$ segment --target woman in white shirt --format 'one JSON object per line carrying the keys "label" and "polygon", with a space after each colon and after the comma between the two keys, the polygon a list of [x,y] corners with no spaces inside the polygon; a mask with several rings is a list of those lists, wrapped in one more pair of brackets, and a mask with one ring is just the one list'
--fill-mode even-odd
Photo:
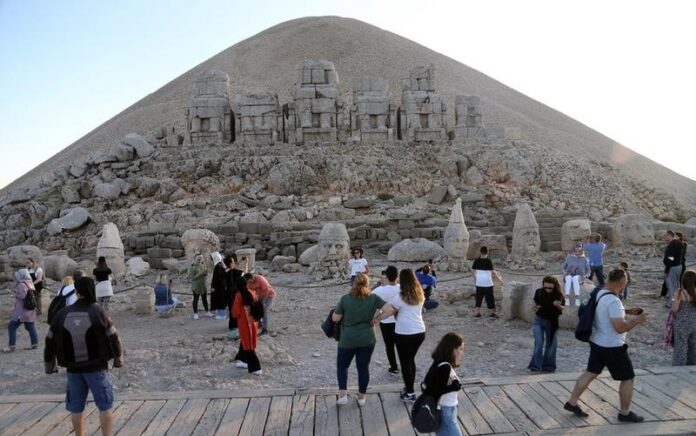
{"label": "woman in white shirt", "polygon": [[425,377],[426,391],[439,398],[440,414],[440,423],[435,433],[438,436],[461,436],[462,432],[457,422],[458,393],[461,389],[460,381],[454,369],[459,366],[464,348],[462,335],[451,332],[444,335],[432,353],[433,363]]}
{"label": "woman in white shirt", "polygon": [[393,300],[382,307],[382,313],[375,317],[374,321],[375,325],[380,321],[394,315],[396,316],[395,335],[395,342],[405,386],[400,396],[404,402],[415,402],[414,382],[416,369],[415,357],[425,338],[425,325],[422,318],[423,305],[425,298],[423,290],[414,273],[411,269],[402,269],[399,275],[400,292]]}
{"label": "woman in white shirt", "polygon": [[355,278],[358,274],[362,274],[369,275],[368,264],[367,260],[363,256],[363,248],[355,248],[352,252],[352,256],[354,256],[350,259],[351,275],[351,286],[354,284]]}

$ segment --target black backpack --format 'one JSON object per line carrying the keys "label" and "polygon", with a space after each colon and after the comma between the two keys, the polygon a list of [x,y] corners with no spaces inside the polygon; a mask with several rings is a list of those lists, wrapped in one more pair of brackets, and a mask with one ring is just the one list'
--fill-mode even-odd
{"label": "black backpack", "polygon": [[265,312],[263,304],[260,300],[256,299],[255,299],[251,302],[250,307],[250,313],[254,320],[259,321],[264,318],[265,314]]}
{"label": "black backpack", "polygon": [[[428,381],[435,366],[433,364],[427,374],[424,381],[421,385],[422,392],[416,399],[412,407],[411,414],[411,422],[414,428],[419,432],[424,433],[428,433],[436,431],[440,424],[440,412],[438,408],[439,397],[434,395],[428,391],[427,386]],[[442,361],[438,366],[449,363]]]}
{"label": "black backpack", "polygon": [[28,311],[35,310],[37,306],[36,298],[34,290],[28,287],[27,286],[27,290],[26,295],[23,301],[23,308]]}
{"label": "black backpack", "polygon": [[589,342],[589,340],[593,330],[593,323],[597,306],[600,299],[607,295],[613,294],[609,291],[597,298],[597,295],[602,288],[596,287],[591,293],[587,303],[582,303],[578,309],[578,314],[579,320],[575,330],[575,338],[583,342]]}
{"label": "black backpack", "polygon": [[49,306],[47,314],[47,323],[51,324],[54,316],[61,310],[67,306],[67,299],[75,293],[74,289],[68,293],[63,296],[62,292],[64,288],[63,287],[59,292],[52,300]]}

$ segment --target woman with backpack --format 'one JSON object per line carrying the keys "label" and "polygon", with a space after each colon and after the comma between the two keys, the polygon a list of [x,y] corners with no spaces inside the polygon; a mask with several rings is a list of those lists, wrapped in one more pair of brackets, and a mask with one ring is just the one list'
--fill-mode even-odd
{"label": "woman with backpack", "polygon": [[443,336],[432,353],[433,363],[428,371],[425,381],[425,392],[437,398],[440,411],[440,422],[434,433],[438,436],[461,436],[462,432],[457,422],[458,393],[461,389],[460,381],[454,369],[460,365],[464,347],[464,340],[462,336],[451,331]]}
{"label": "woman with backpack", "polygon": [[534,346],[533,356],[528,366],[529,370],[533,372],[543,371],[550,372],[555,372],[556,366],[557,333],[559,326],[559,319],[563,311],[565,300],[559,280],[552,276],[545,276],[542,281],[542,288],[536,290],[533,298],[534,302],[535,319],[533,324]]}
{"label": "woman with backpack", "polygon": [[94,274],[96,284],[95,291],[98,302],[103,309],[108,312],[110,299],[113,295],[112,281],[112,271],[108,266],[104,256],[100,256],[96,267],[93,271],[93,276]]}
{"label": "woman with backpack", "polygon": [[27,269],[21,269],[15,272],[15,278],[17,285],[13,292],[15,299],[15,305],[8,324],[9,347],[3,351],[10,352],[16,351],[16,331],[22,323],[29,334],[31,343],[31,349],[38,349],[38,336],[35,325],[36,317],[36,298],[34,294],[35,290],[32,277]]}
{"label": "woman with backpack", "polygon": [[240,277],[235,284],[237,289],[232,306],[231,315],[236,319],[239,333],[240,343],[240,348],[235,359],[237,368],[247,368],[248,372],[258,376],[262,376],[262,371],[259,360],[255,352],[258,336],[258,320],[252,316],[252,307],[260,304],[254,291],[248,289],[245,277]]}

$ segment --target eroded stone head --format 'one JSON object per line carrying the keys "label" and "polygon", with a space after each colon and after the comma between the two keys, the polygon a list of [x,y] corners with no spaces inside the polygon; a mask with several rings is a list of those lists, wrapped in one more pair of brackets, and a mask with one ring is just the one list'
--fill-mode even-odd
{"label": "eroded stone head", "polygon": [[514,259],[521,260],[540,255],[540,246],[541,244],[538,224],[532,211],[528,204],[524,203],[518,207],[513,228],[512,249],[512,255]]}
{"label": "eroded stone head", "polygon": [[348,259],[350,255],[350,241],[346,227],[343,223],[325,223],[320,233],[318,241],[318,255],[317,257],[319,261],[340,260]]}
{"label": "eroded stone head", "polygon": [[444,241],[444,249],[449,259],[466,259],[469,245],[469,233],[466,227],[461,207],[461,199],[457,199],[451,213],[450,220],[443,237]]}

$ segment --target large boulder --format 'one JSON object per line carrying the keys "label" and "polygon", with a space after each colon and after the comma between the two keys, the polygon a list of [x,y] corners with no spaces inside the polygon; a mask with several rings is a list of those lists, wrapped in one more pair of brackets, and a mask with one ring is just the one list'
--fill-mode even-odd
{"label": "large boulder", "polygon": [[41,251],[38,247],[31,245],[20,245],[7,248],[8,263],[11,268],[24,268],[27,260],[31,258],[35,262],[39,265],[43,266],[43,255]]}
{"label": "large boulder", "polygon": [[60,281],[67,276],[72,275],[75,270],[78,269],[78,263],[65,254],[52,254],[44,257],[44,269],[46,277],[50,278],[56,281]]}
{"label": "large boulder", "polygon": [[485,246],[488,248],[490,257],[495,258],[504,258],[508,256],[507,241],[505,235],[501,235],[481,234],[480,231],[472,231],[470,235],[470,239],[467,256],[468,259],[475,259],[479,257],[481,247]]}
{"label": "large boulder", "polygon": [[576,244],[585,242],[591,233],[591,225],[588,219],[567,220],[561,227],[562,250],[566,252],[572,251]]}
{"label": "large boulder", "polygon": [[125,264],[125,274],[128,276],[132,276],[139,277],[145,275],[149,271],[150,267],[149,263],[145,261],[140,257],[131,257]]}
{"label": "large boulder", "polygon": [[103,256],[106,258],[107,264],[112,271],[114,278],[121,278],[125,272],[124,249],[117,226],[113,223],[105,223],[102,229],[102,235],[97,245],[97,257]]}
{"label": "large boulder", "polygon": [[125,145],[132,147],[136,155],[141,158],[149,156],[154,152],[154,149],[143,137],[136,133],[130,133],[125,136],[121,141]]}
{"label": "large boulder", "polygon": [[308,187],[313,185],[316,179],[316,175],[313,169],[300,160],[295,160],[281,162],[270,169],[267,181],[267,185],[270,192],[279,195],[301,195],[305,193]]}
{"label": "large boulder", "polygon": [[392,246],[388,253],[388,261],[403,261],[414,262],[427,261],[431,259],[436,259],[444,256],[445,250],[438,244],[423,238],[417,238],[413,239],[405,239]]}
{"label": "large boulder", "polygon": [[313,263],[319,261],[318,252],[318,245],[313,245],[302,252],[298,260],[301,265],[308,266]]}
{"label": "large boulder", "polygon": [[282,269],[285,265],[295,263],[296,261],[295,257],[291,256],[283,256],[277,255],[272,259],[271,263],[271,267],[272,271],[282,271]]}
{"label": "large boulder", "polygon": [[618,217],[613,224],[611,233],[612,241],[615,246],[635,245],[651,245],[655,240],[653,225],[653,220],[645,215],[637,214],[626,214]]}
{"label": "large boulder", "polygon": [[51,235],[55,235],[59,234],[64,230],[72,231],[77,229],[88,223],[91,218],[88,210],[81,207],[76,207],[61,211],[60,216],[61,217],[51,220],[47,227],[47,232]]}
{"label": "large boulder", "polygon": [[685,225],[690,226],[696,226],[696,217],[691,217],[693,218],[689,218],[685,223]]}
{"label": "large boulder", "polygon": [[133,147],[125,144],[119,143],[111,148],[111,153],[116,159],[116,160],[121,162],[125,161],[129,161],[134,159],[135,151]]}
{"label": "large boulder", "polygon": [[201,254],[204,258],[205,262],[209,265],[211,262],[210,253],[220,250],[220,241],[217,235],[208,229],[189,229],[182,234],[181,241],[185,251],[186,259],[189,265],[193,262],[194,255]]}

